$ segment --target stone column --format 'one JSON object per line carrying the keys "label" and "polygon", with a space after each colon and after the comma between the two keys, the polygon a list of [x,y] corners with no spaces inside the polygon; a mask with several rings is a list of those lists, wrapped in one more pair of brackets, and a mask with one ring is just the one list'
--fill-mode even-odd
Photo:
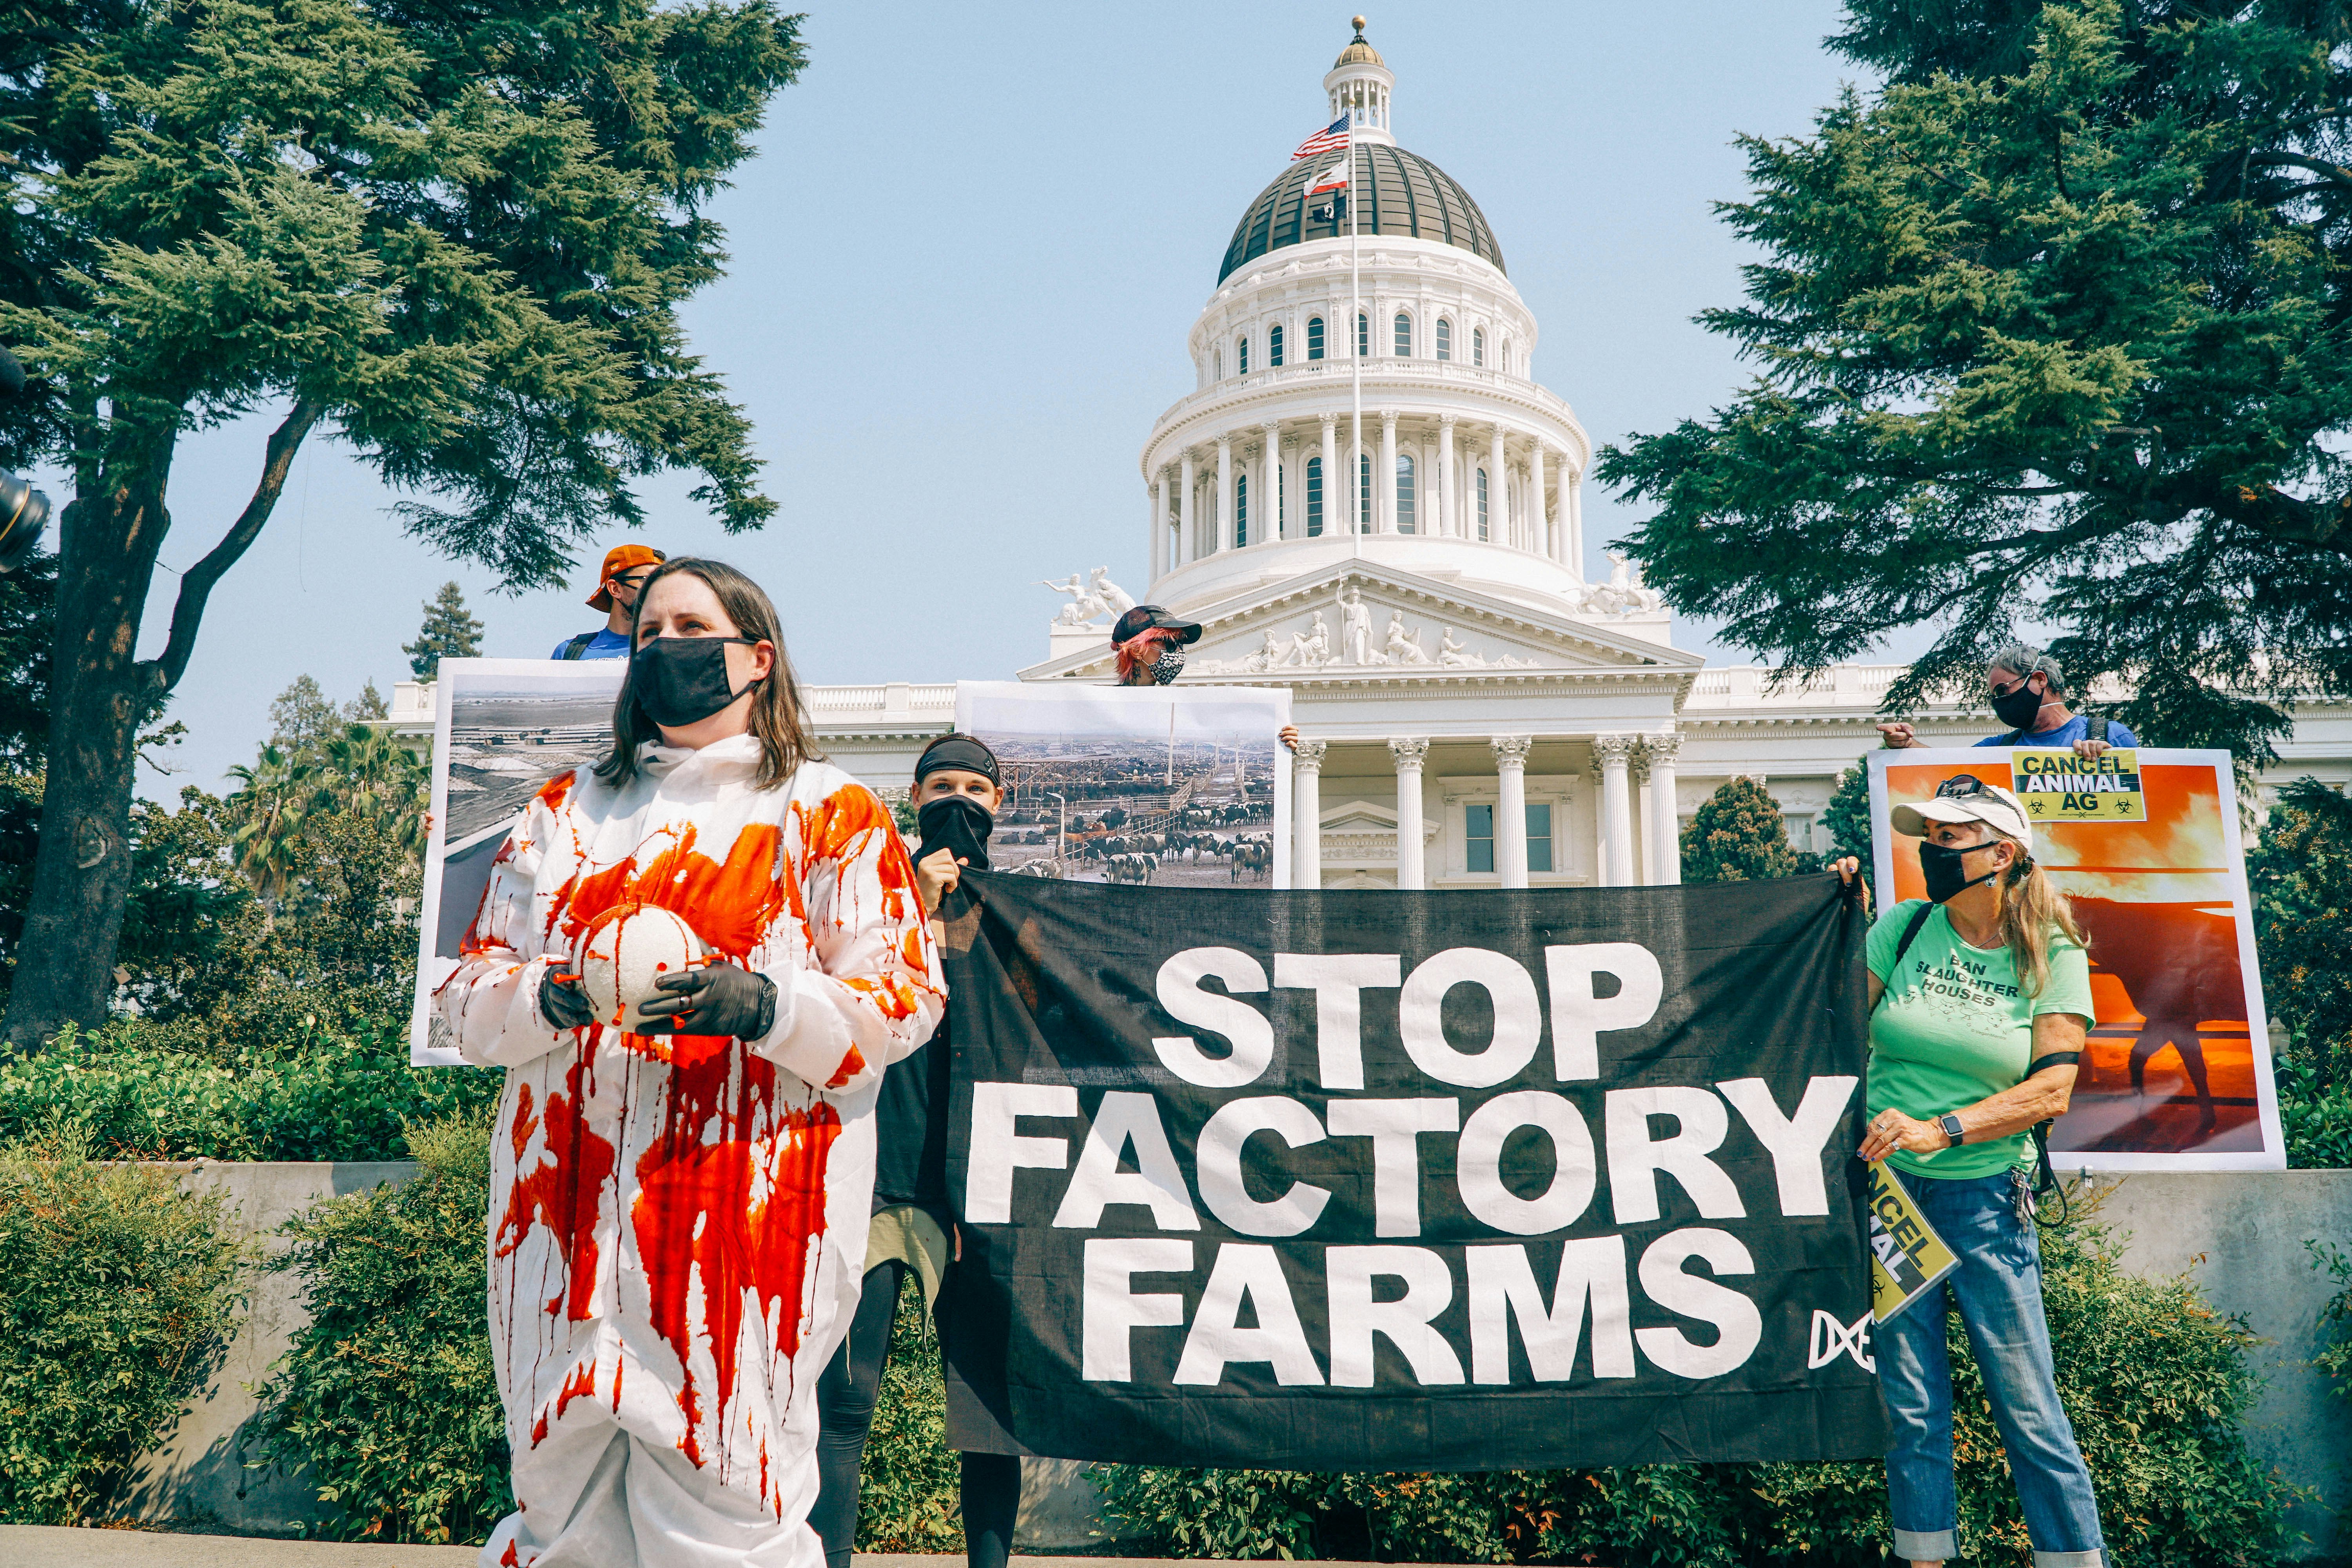
{"label": "stone column", "polygon": [[1565,513],[1569,552],[1567,563],[1579,579],[1583,579],[1584,553],[1580,508],[1581,471],[1572,468],[1565,471],[1567,494],[1562,509]]}
{"label": "stone column", "polygon": [[1396,434],[1398,415],[1392,408],[1381,411],[1381,472],[1376,475],[1374,531],[1381,533],[1397,532],[1399,515],[1398,504]]}
{"label": "stone column", "polygon": [[1601,824],[1602,886],[1630,886],[1633,879],[1633,848],[1628,785],[1628,764],[1636,739],[1624,734],[1596,735],[1592,744],[1602,771]]}
{"label": "stone column", "polygon": [[1494,425],[1488,462],[1490,536],[1493,542],[1508,544],[1516,542],[1511,522],[1505,426],[1498,421]]}
{"label": "stone column", "polygon": [[1534,546],[1540,554],[1556,558],[1556,552],[1546,513],[1545,501],[1545,470],[1544,447],[1538,438],[1531,444],[1528,470],[1528,513]]}
{"label": "stone column", "polygon": [[1650,776],[1650,813],[1655,881],[1662,886],[1680,884],[1678,804],[1676,795],[1676,759],[1681,740],[1678,733],[1652,734],[1646,741]]}
{"label": "stone column", "polygon": [[1454,495],[1454,453],[1456,416],[1443,413],[1439,417],[1438,477],[1434,531],[1441,536],[1460,537],[1463,533],[1457,513],[1461,510]]}
{"label": "stone column", "polygon": [[1293,760],[1294,889],[1311,890],[1320,888],[1321,880],[1319,812],[1319,771],[1328,748],[1327,741],[1301,739]]}
{"label": "stone column", "polygon": [[1397,885],[1400,889],[1421,890],[1426,887],[1423,834],[1423,766],[1430,742],[1423,738],[1397,738],[1387,742],[1395,768],[1398,819]]}
{"label": "stone column", "polygon": [[1154,582],[1172,566],[1168,539],[1168,473],[1164,466],[1156,472],[1151,491],[1151,525],[1149,536],[1149,575]]}
{"label": "stone column", "polygon": [[1649,795],[1651,777],[1648,750],[1637,742],[1630,759],[1630,783],[1629,807],[1634,847],[1634,863],[1632,868],[1633,884],[1648,887],[1658,883],[1654,868],[1655,837],[1651,820],[1653,814]]}
{"label": "stone column", "polygon": [[1321,416],[1324,525],[1326,536],[1344,531],[1339,525],[1341,510],[1339,499],[1342,493],[1338,460],[1337,425],[1339,416],[1334,413]]}
{"label": "stone column", "polygon": [[1263,493],[1259,505],[1265,523],[1263,537],[1269,542],[1288,537],[1288,522],[1283,503],[1284,489],[1281,477],[1281,426],[1277,420],[1265,422],[1262,429],[1265,450]]}
{"label": "stone column", "polygon": [[1213,550],[1222,552],[1233,548],[1234,505],[1232,437],[1225,435],[1216,437],[1218,458],[1217,485],[1217,502],[1213,523],[1217,534]]}
{"label": "stone column", "polygon": [[[1526,889],[1528,885],[1526,802],[1524,767],[1533,737],[1517,735],[1493,737],[1489,742],[1498,768],[1499,786],[1496,825],[1497,865],[1504,889]],[[1555,844],[1559,829],[1555,823]]]}
{"label": "stone column", "polygon": [[1176,549],[1176,565],[1180,566],[1197,557],[1197,466],[1194,453],[1188,447],[1182,452],[1179,534]]}

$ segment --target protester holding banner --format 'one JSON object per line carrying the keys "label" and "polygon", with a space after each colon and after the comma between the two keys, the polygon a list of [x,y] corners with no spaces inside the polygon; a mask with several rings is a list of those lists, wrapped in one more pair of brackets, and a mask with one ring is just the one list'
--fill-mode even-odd
{"label": "protester holding banner", "polygon": [[[1979,740],[1975,745],[1992,747],[2067,747],[2085,759],[2095,759],[2111,748],[2136,748],[2140,742],[2121,721],[2072,711],[2066,704],[2063,674],[2057,662],[2044,650],[2012,641],[1992,658],[1986,673],[1989,700],[1997,719],[2011,728],[2006,733]],[[1896,721],[1877,725],[1889,749],[1922,748],[1911,723]]]}
{"label": "protester holding banner", "polygon": [[[953,1258],[955,1228],[947,1178],[950,1055],[949,1019],[945,1016],[931,1038],[886,1073],[877,1104],[877,1157],[870,1230],[858,1305],[846,1339],[820,1379],[820,1490],[810,1521],[822,1540],[829,1568],[850,1568],[856,1531],[861,1462],[889,1351],[896,1306],[909,1273],[919,1281],[928,1308],[937,1314],[942,1279]],[[989,868],[988,843],[1003,795],[998,759],[981,741],[951,733],[932,741],[916,763],[914,790],[923,856],[915,871],[925,913],[933,914],[965,867]],[[1016,1455],[961,1453],[961,1512],[971,1568],[1003,1568],[1008,1559],[1019,1499],[1021,1468]]]}
{"label": "protester holding banner", "polygon": [[489,1274],[493,1342],[519,1508],[491,1532],[482,1563],[817,1566],[822,1552],[805,1521],[817,1492],[815,1384],[848,1327],[866,1252],[875,1151],[873,1089],[886,1068],[925,1039],[943,1007],[936,952],[890,813],[868,790],[817,757],[769,598],[743,574],[715,562],[682,558],[654,571],[640,594],[610,752],[587,778],[562,773],[544,788],[500,852],[457,967],[436,994],[440,1014],[467,1060],[509,1069],[493,1149]]}
{"label": "protester holding banner", "polygon": [[[1140,605],[1125,611],[1114,625],[1111,635],[1118,685],[1149,687],[1173,683],[1185,663],[1184,648],[1200,638],[1202,629],[1200,623],[1186,621],[1158,605]],[[1283,745],[1296,752],[1300,738],[1297,726],[1285,724],[1278,733]]]}
{"label": "protester holding banner", "polygon": [[1875,1357],[1895,1440],[1886,1460],[1895,1554],[1915,1563],[1938,1563],[1958,1555],[1950,1375],[1944,1322],[1948,1288],[1967,1327],[2016,1484],[2038,1568],[2099,1568],[2105,1559],[2089,1475],[2056,1393],[2032,1216],[2031,1131],[2065,1111],[2093,1010],[2084,937],[2067,904],[2032,858],[2032,825],[2014,794],[1962,773],[1922,805],[1897,806],[1889,818],[1895,831],[1917,838],[1929,897],[1887,909],[1871,930],[1868,949],[1872,1016],[1865,1160],[1883,1161],[1959,1262],[1956,1269],[1875,1331]]}

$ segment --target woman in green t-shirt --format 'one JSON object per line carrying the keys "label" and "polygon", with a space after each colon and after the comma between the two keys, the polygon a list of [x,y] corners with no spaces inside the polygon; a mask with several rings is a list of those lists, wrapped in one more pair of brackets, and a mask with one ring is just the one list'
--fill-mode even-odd
{"label": "woman in green t-shirt", "polygon": [[1917,838],[1930,900],[1908,900],[1882,913],[1868,939],[1872,1019],[1864,1160],[1884,1160],[1959,1261],[1958,1268],[1874,1335],[1877,1366],[1894,1436],[1887,1470],[1895,1555],[1920,1565],[1958,1556],[1950,1376],[1944,1332],[1948,1289],[1967,1327],[2018,1490],[2038,1568],[2104,1568],[2103,1539],[2088,1472],[2057,1395],[2032,1217],[2030,1129],[2065,1111],[2093,1012],[2084,932],[2032,855],[2032,826],[2016,795],[1963,773],[1943,784],[1933,800],[1890,814],[1895,831]]}

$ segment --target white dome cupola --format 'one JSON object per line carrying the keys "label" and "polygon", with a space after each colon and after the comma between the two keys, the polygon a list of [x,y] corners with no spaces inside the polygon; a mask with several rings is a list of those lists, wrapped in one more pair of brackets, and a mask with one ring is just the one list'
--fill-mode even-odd
{"label": "white dome cupola", "polygon": [[1393,77],[1378,52],[1364,39],[1365,16],[1353,16],[1354,37],[1323,80],[1332,117],[1348,116],[1350,133],[1357,143],[1391,143],[1393,139],[1390,118]]}

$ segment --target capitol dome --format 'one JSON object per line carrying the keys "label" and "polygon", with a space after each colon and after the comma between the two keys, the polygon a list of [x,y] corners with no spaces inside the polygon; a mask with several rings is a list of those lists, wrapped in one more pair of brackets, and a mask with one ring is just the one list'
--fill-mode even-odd
{"label": "capitol dome", "polygon": [[[1353,188],[1363,193],[1358,228],[1362,238],[1407,237],[1454,245],[1506,271],[1499,247],[1483,212],[1458,183],[1429,161],[1393,144],[1370,143],[1354,148]],[[1307,185],[1334,162],[1328,157],[1298,160],[1260,193],[1244,214],[1232,237],[1218,277],[1221,283],[1240,267],[1269,251],[1318,240],[1348,239],[1350,231],[1342,205],[1327,195],[1309,201]]]}

